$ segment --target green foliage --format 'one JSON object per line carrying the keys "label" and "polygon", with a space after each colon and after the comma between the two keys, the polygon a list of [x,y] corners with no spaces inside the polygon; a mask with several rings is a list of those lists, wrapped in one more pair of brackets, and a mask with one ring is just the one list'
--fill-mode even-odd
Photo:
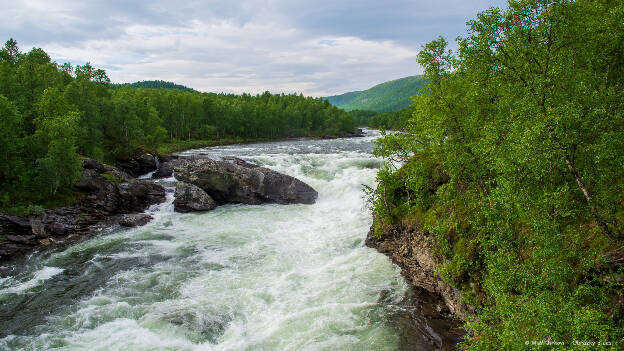
{"label": "green foliage", "polygon": [[202,93],[159,81],[112,87],[105,71],[94,67],[89,63],[73,67],[68,63],[58,65],[41,49],[35,48],[27,53],[20,53],[16,42],[10,38],[0,52],[0,210],[23,214],[29,205],[54,206],[74,202],[77,196],[71,187],[79,178],[82,169],[80,155],[108,162],[130,157],[141,149],[158,150],[163,153],[184,148],[221,144],[250,140],[273,140],[281,138],[312,136],[338,136],[353,131],[355,124],[351,115],[322,100],[298,95],[274,95],[266,92],[257,96]]}
{"label": "green foliage", "polygon": [[410,107],[396,111],[392,111],[378,114],[370,118],[368,125],[373,128],[378,128],[388,130],[403,130],[406,128],[408,120],[410,119],[413,113],[413,108],[411,105]]}
{"label": "green foliage", "polygon": [[172,82],[170,82],[159,80],[153,80],[151,81],[142,81],[131,83],[111,84],[111,88],[121,88],[125,87],[138,88],[163,89],[170,89],[188,91],[194,91],[194,89],[189,88],[183,85],[176,84]]}
{"label": "green foliage", "polygon": [[118,184],[123,183],[124,181],[122,178],[118,177],[111,173],[107,172],[101,174],[107,181],[111,183]]}
{"label": "green foliage", "polygon": [[82,163],[76,152],[76,148],[72,141],[67,139],[56,139],[51,141],[48,146],[48,150],[45,157],[37,160],[40,172],[38,177],[39,183],[45,189],[52,195],[56,194],[57,190],[60,188],[72,186],[79,179],[82,172]]}
{"label": "green foliage", "polygon": [[371,119],[378,114],[377,112],[368,110],[359,110],[355,109],[357,110],[352,110],[348,112],[352,117],[354,121],[357,126],[368,126]]}
{"label": "green foliage", "polygon": [[6,182],[15,181],[17,173],[22,167],[22,162],[19,157],[23,147],[24,128],[22,118],[19,112],[13,103],[8,100],[5,96],[0,95],[0,181]]}
{"label": "green foliage", "polygon": [[42,206],[38,205],[29,205],[26,209],[26,215],[29,216],[35,216],[40,217],[44,215],[45,214],[45,210]]}
{"label": "green foliage", "polygon": [[421,76],[410,76],[376,85],[368,90],[352,92],[323,98],[335,106],[342,108],[348,111],[355,110],[366,110],[378,112],[384,112],[395,111],[407,108],[411,104],[410,97],[418,93],[426,84],[426,80]]}
{"label": "green foliage", "polygon": [[379,186],[371,197],[381,235],[385,224],[411,220],[419,221],[423,231],[435,237],[442,263],[437,273],[461,290],[465,300],[476,307],[476,315],[466,317],[469,334],[463,346],[472,349],[517,349],[530,340],[558,340],[570,345],[573,340],[624,342],[622,245],[624,185],[624,33],[622,2],[592,1],[510,1],[507,10],[488,9],[469,22],[469,36],[460,40],[457,52],[448,51],[446,39],[440,38],[425,45],[418,58],[429,83],[421,95],[414,96],[411,116],[404,124],[404,133],[386,135],[378,144],[376,153],[397,166],[378,173]]}

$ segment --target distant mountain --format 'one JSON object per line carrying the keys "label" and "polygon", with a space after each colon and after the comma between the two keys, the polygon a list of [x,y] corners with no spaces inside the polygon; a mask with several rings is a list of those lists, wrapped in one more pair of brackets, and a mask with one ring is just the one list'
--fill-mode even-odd
{"label": "distant mountain", "polygon": [[135,88],[142,88],[163,89],[171,89],[189,91],[194,91],[194,89],[181,85],[171,82],[164,81],[160,80],[151,80],[147,81],[143,81],[131,83],[112,84],[111,87],[118,88],[127,86]]}
{"label": "distant mountain", "polygon": [[368,90],[351,92],[322,98],[327,100],[333,105],[348,111],[355,110],[369,110],[379,112],[397,111],[408,107],[411,103],[410,97],[418,93],[426,85],[426,80],[421,76],[410,76],[376,85]]}

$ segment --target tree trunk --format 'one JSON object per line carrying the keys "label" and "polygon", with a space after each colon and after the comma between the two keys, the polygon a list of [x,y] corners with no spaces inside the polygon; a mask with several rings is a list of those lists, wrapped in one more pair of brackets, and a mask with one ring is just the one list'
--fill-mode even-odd
{"label": "tree trunk", "polygon": [[591,209],[594,219],[604,232],[611,240],[615,241],[616,239],[612,232],[610,230],[608,226],[600,216],[594,203],[592,197],[587,188],[582,181],[579,172],[575,169],[574,164],[569,158],[566,158],[566,162],[569,169],[575,178],[577,184],[582,191]]}

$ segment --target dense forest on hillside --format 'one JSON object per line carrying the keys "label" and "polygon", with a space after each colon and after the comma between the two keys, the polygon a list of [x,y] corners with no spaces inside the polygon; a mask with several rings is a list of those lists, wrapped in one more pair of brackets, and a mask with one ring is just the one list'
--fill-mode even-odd
{"label": "dense forest on hillside", "polygon": [[[73,67],[68,64],[57,65],[42,49],[34,48],[27,53],[20,52],[16,42],[10,39],[0,51],[0,209],[21,208],[30,205],[44,205],[53,206],[72,198],[72,185],[76,182],[82,171],[80,157],[89,157],[114,164],[115,160],[130,157],[139,149],[154,150],[174,142],[190,146],[202,145],[204,141],[228,141],[259,140],[291,137],[343,135],[353,130],[354,124],[350,115],[322,100],[298,95],[273,95],[267,92],[256,96],[201,93],[195,91],[122,87],[111,89],[106,72],[89,64]],[[200,139],[202,143],[190,143]]]}
{"label": "dense forest on hillside", "polygon": [[411,76],[379,84],[367,90],[347,93],[323,98],[328,100],[333,105],[349,111],[354,110],[368,110],[378,112],[385,112],[394,111],[406,108],[411,104],[410,98],[421,90],[426,85],[426,80],[421,76]]}
{"label": "dense forest on hillside", "polygon": [[159,80],[149,80],[147,81],[141,81],[132,83],[128,83],[110,84],[110,88],[121,88],[125,87],[140,88],[163,89],[171,89],[187,91],[193,91],[195,90],[182,85],[171,82]]}
{"label": "dense forest on hillside", "polygon": [[370,127],[385,130],[391,130],[400,131],[404,130],[407,124],[413,113],[413,106],[396,111],[393,111],[377,114],[369,119],[368,124]]}
{"label": "dense forest on hillside", "polygon": [[398,131],[404,129],[413,113],[413,107],[412,106],[399,110],[380,113],[368,110],[352,110],[348,112],[352,117],[357,126],[368,126],[372,128],[386,130],[393,130]]}
{"label": "dense forest on hillside", "polygon": [[343,94],[323,98],[329,101],[332,105],[339,107],[341,107],[350,103],[355,100],[360,93],[362,93],[362,91],[356,91],[352,92],[348,92]]}
{"label": "dense forest on hillside", "polygon": [[570,346],[574,340],[611,342],[612,349],[620,349],[624,342],[624,54],[624,3],[620,1],[510,1],[508,10],[490,8],[468,23],[468,36],[459,39],[458,51],[450,51],[443,37],[426,44],[417,59],[424,68],[428,84],[423,94],[414,97],[413,112],[403,132],[380,139],[376,153],[392,162],[378,174],[379,187],[370,193],[376,215],[375,234],[382,238],[390,228],[403,225],[419,228],[421,235],[434,237],[443,264],[437,270],[444,280],[461,289],[464,301],[475,307],[475,313],[465,318],[469,333],[464,346],[480,350],[521,350],[527,341],[561,341]]}

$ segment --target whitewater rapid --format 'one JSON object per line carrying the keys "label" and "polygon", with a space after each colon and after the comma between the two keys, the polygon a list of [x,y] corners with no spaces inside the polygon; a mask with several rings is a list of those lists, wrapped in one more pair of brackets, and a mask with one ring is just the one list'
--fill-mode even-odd
{"label": "whitewater rapid", "polygon": [[155,218],[146,226],[132,229],[112,228],[90,239],[71,246],[34,254],[18,263],[24,266],[15,276],[0,279],[0,350],[397,350],[401,336],[393,319],[408,287],[388,258],[363,244],[372,220],[362,191],[363,185],[373,186],[380,161],[371,155],[375,132],[369,131],[367,137],[329,140],[306,140],[229,146],[188,151],[184,154],[201,153],[217,157],[232,155],[296,177],[309,184],[320,193],[315,205],[226,205],[205,213],[182,214],[173,212],[172,200],[173,178],[160,181],[168,190],[167,201],[148,210]]}

